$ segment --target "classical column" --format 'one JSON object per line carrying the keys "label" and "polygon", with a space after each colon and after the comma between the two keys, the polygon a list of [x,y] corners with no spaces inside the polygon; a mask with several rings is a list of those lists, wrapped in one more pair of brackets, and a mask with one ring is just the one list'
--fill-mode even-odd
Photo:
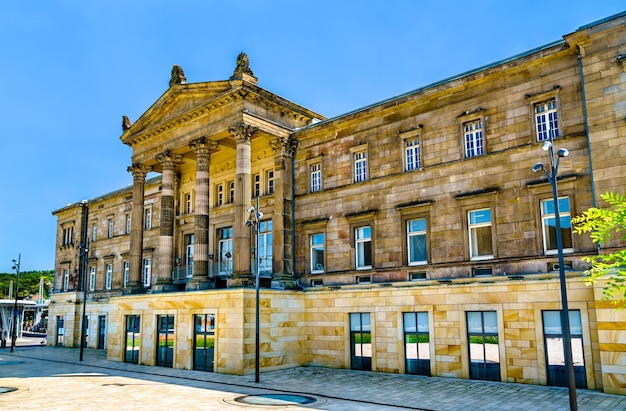
{"label": "classical column", "polygon": [[235,192],[235,218],[233,230],[233,271],[235,276],[251,276],[251,243],[250,230],[245,223],[249,217],[248,208],[251,204],[251,139],[258,131],[259,128],[239,122],[229,128],[229,132],[236,138],[236,169]]}
{"label": "classical column", "polygon": [[288,137],[280,137],[269,142],[274,152],[274,175],[275,187],[274,194],[275,202],[272,222],[273,228],[273,247],[272,251],[273,257],[273,264],[274,282],[278,282],[277,286],[283,288],[295,288],[292,270],[293,248],[293,238],[292,231],[293,227],[292,214],[292,161],[297,145],[296,141]]}
{"label": "classical column", "polygon": [[209,235],[208,231],[209,223],[209,190],[210,180],[209,171],[211,151],[217,148],[217,142],[211,141],[203,137],[192,142],[189,146],[196,152],[196,188],[195,207],[194,230],[194,248],[193,277],[191,282],[187,287],[191,289],[200,289],[207,288],[209,273],[208,254],[209,256]]}
{"label": "classical column", "polygon": [[130,247],[129,258],[129,281],[127,285],[130,293],[135,292],[142,288],[141,277],[142,267],[143,231],[144,197],[145,176],[152,169],[137,163],[127,168],[133,175],[133,189],[131,219]]}
{"label": "classical column", "polygon": [[174,252],[174,225],[175,213],[174,209],[175,197],[174,183],[176,165],[182,161],[182,156],[169,152],[165,152],[157,156],[157,161],[161,162],[162,166],[162,182],[160,214],[160,229],[158,247],[158,269],[156,282],[158,287],[162,289],[164,285],[172,285],[172,276]]}

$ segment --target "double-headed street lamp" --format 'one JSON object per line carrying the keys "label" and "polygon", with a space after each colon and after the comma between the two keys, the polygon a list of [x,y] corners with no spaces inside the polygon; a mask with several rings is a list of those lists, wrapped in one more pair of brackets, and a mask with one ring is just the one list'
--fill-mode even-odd
{"label": "double-headed street lamp", "polygon": [[552,187],[554,206],[556,238],[557,242],[559,271],[560,284],[562,307],[561,314],[561,324],[563,335],[563,339],[566,373],[567,377],[569,394],[570,410],[577,410],[576,389],[572,353],[568,303],[563,252],[563,244],[560,219],[557,180],[557,176],[560,159],[568,156],[569,152],[566,148],[560,148],[555,154],[552,135],[548,129],[549,140],[544,142],[542,146],[542,150],[548,152],[550,163],[549,170],[541,163],[535,164],[532,168],[533,172],[543,171]]}
{"label": "double-headed street lamp", "polygon": [[256,312],[255,341],[255,382],[258,383],[260,379],[259,377],[260,337],[259,330],[260,326],[259,299],[260,277],[260,268],[259,247],[259,221],[263,216],[262,212],[258,211],[259,205],[258,197],[257,196],[256,209],[252,206],[248,207],[249,217],[245,225],[254,228],[255,238],[255,265],[256,269],[255,282],[256,300],[255,304]]}
{"label": "double-headed street lamp", "polygon": [[14,352],[14,348],[16,343],[18,329],[17,331],[17,320],[18,304],[19,282],[20,272],[21,254],[19,254],[17,260],[13,259],[13,264],[14,264],[12,268],[16,270],[17,275],[15,295],[15,300],[13,312],[12,328],[11,339],[11,343],[10,352]]}

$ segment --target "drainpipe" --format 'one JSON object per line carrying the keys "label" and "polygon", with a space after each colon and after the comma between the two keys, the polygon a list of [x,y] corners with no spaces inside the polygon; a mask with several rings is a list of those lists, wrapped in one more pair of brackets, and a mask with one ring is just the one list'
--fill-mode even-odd
{"label": "drainpipe", "polygon": [[[593,170],[593,166],[591,148],[589,132],[589,124],[588,119],[586,98],[585,87],[585,82],[583,70],[582,57],[580,46],[577,46],[578,54],[579,72],[581,84],[581,93],[583,109],[583,114],[585,126],[585,133],[587,144],[588,155],[589,161],[589,170],[591,182],[592,198],[592,205],[595,209],[597,205],[595,186]],[[596,248],[598,255],[600,252],[600,244],[596,242]]]}

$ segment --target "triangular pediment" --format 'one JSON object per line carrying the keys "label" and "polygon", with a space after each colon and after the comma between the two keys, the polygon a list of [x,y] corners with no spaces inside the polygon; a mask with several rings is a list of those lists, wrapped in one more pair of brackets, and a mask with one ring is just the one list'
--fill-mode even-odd
{"label": "triangular pediment", "polygon": [[210,82],[190,84],[175,85],[171,87],[138,119],[128,127],[123,125],[124,130],[121,140],[126,144],[133,145],[133,141],[138,136],[170,124],[177,119],[192,115],[194,111],[207,106],[223,97],[228,99],[228,94],[235,91],[230,81],[219,81],[217,82]]}

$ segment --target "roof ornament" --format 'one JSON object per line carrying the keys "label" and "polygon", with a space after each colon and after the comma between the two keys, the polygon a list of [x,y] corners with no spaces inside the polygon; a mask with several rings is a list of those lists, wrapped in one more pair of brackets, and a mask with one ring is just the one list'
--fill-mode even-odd
{"label": "roof ornament", "polygon": [[171,78],[169,82],[169,86],[171,87],[178,84],[186,84],[186,78],[184,74],[183,70],[180,66],[175,64],[172,68],[171,73]]}
{"label": "roof ornament", "polygon": [[128,130],[131,126],[132,124],[129,118],[125,115],[123,115],[122,118],[122,130],[124,131]]}
{"label": "roof ornament", "polygon": [[255,76],[249,66],[249,59],[247,55],[243,52],[241,52],[238,56],[236,62],[236,67],[234,71],[233,76],[237,76],[243,74],[247,74],[251,76]]}

